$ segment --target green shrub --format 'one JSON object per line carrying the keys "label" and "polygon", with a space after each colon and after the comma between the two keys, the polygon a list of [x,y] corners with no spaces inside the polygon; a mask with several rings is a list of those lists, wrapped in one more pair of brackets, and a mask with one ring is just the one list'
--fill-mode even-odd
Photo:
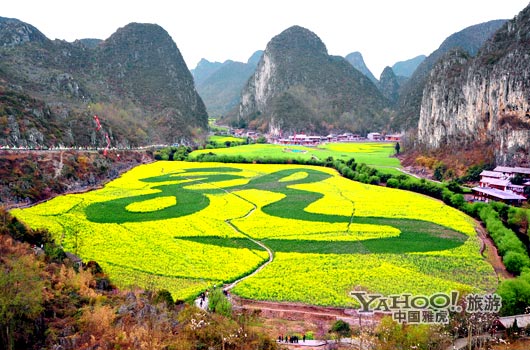
{"label": "green shrub", "polygon": [[160,303],[164,303],[168,306],[170,306],[174,305],[174,301],[172,296],[170,292],[165,289],[163,289],[158,291],[155,295],[153,299],[153,303],[157,304]]}
{"label": "green shrub", "polygon": [[520,274],[523,268],[530,266],[530,260],[528,255],[517,252],[510,251],[503,257],[503,261],[507,270],[512,272],[515,274]]}
{"label": "green shrub", "polygon": [[221,288],[215,288],[208,294],[208,307],[210,311],[220,314],[227,317],[230,317],[232,313],[232,305],[223,292]]}
{"label": "green shrub", "polygon": [[398,188],[399,184],[400,184],[398,179],[394,178],[389,178],[386,183],[387,187],[394,188]]}
{"label": "green shrub", "polygon": [[530,302],[530,269],[523,269],[520,276],[514,279],[507,279],[502,282],[496,292],[502,297],[502,304],[501,315],[510,315],[523,314],[527,313]]}

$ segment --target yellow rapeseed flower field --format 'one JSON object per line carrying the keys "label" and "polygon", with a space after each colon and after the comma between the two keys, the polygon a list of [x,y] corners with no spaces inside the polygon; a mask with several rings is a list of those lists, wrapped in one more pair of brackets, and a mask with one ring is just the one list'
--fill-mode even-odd
{"label": "yellow rapeseed flower field", "polygon": [[239,284],[233,291],[246,298],[305,302],[319,305],[356,306],[348,292],[355,288],[389,295],[404,292],[422,294],[452,291],[491,291],[496,288],[497,280],[493,269],[480,255],[473,221],[462,213],[428,197],[399,190],[362,184],[345,179],[329,168],[291,165],[231,164],[162,161],[134,168],[101,189],[87,193],[62,196],[30,208],[13,210],[13,214],[34,228],[47,228],[64,248],[88,260],[97,260],[116,284],[169,290],[176,299],[189,299],[215,284],[227,283],[252,272],[268,259],[268,253],[249,238],[261,241],[274,252],[274,261],[258,273]]}

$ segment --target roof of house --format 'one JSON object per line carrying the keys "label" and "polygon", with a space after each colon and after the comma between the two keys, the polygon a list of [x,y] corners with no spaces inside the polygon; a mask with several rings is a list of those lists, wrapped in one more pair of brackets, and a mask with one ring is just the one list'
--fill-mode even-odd
{"label": "roof of house", "polygon": [[505,177],[504,176],[504,174],[500,172],[495,171],[483,170],[480,174],[481,177],[499,178]]}
{"label": "roof of house", "polygon": [[491,184],[489,185],[503,186],[505,187],[511,185],[511,182],[508,180],[494,178],[484,177],[479,181],[482,183]]}
{"label": "roof of house", "polygon": [[526,328],[530,323],[530,315],[526,314],[521,315],[509,316],[503,317],[499,317],[499,321],[505,328],[509,328],[513,325],[515,320],[517,320],[517,326],[520,328]]}
{"label": "roof of house", "polygon": [[503,191],[496,189],[489,188],[485,187],[475,187],[471,190],[478,192],[497,198],[507,200],[526,200],[526,198],[520,195],[511,192]]}
{"label": "roof of house", "polygon": [[510,173],[514,173],[525,174],[530,175],[530,168],[518,167],[510,167],[498,166],[493,170],[497,172]]}

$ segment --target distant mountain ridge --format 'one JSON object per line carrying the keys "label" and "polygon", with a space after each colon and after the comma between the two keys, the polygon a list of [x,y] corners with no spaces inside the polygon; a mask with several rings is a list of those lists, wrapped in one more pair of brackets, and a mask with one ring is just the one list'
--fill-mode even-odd
{"label": "distant mountain ridge", "polygon": [[242,93],[237,122],[239,126],[246,126],[275,134],[288,133],[299,131],[325,133],[334,130],[349,130],[363,132],[373,128],[381,128],[388,122],[387,115],[383,110],[388,107],[388,102],[371,81],[343,58],[329,55],[325,46],[316,34],[300,26],[292,26],[270,40],[254,74],[248,81]]}
{"label": "distant mountain ridge", "polygon": [[[83,39],[70,43],[59,40],[51,41],[34,27],[18,20],[0,17],[0,89],[3,93],[0,115],[4,131],[0,138],[0,145],[40,147],[63,145],[100,146],[107,144],[105,133],[109,135],[112,144],[124,146],[158,143],[189,142],[207,127],[207,112],[201,99],[195,90],[192,77],[176,45],[166,31],[158,25],[132,23],[118,30],[106,40]],[[100,114],[103,130],[96,132],[93,118],[93,114]]]}
{"label": "distant mountain ridge", "polygon": [[359,52],[353,52],[345,56],[345,58],[351,65],[362,73],[367,77],[376,85],[378,84],[378,81],[373,74],[366,65],[364,61],[364,59],[361,53]]}
{"label": "distant mountain ridge", "polygon": [[419,65],[426,59],[426,55],[419,55],[415,57],[404,61],[397,62],[391,67],[395,75],[404,77],[409,78],[411,77]]}
{"label": "distant mountain ridge", "polygon": [[194,76],[197,90],[204,102],[210,116],[215,117],[223,116],[232,111],[238,105],[241,92],[245,84],[254,72],[264,51],[258,50],[245,63],[228,60],[222,63],[216,62],[210,62],[206,59],[202,59],[194,70],[191,71]]}
{"label": "distant mountain ridge", "polygon": [[[472,26],[450,36],[429,57],[420,56],[394,64],[394,68],[386,67],[378,81],[369,70],[359,52],[349,54],[347,59],[329,55],[326,46],[315,33],[298,26],[291,27],[271,39],[265,50],[256,52],[246,63],[233,61],[213,62],[203,59],[190,74],[176,45],[166,31],[157,25],[132,23],[118,30],[107,39],[79,39],[72,43],[48,39],[36,27],[18,20],[0,17],[0,124],[3,132],[0,136],[0,145],[37,147],[58,145],[103,147],[107,133],[113,144],[126,147],[151,143],[171,143],[190,142],[204,135],[207,128],[207,115],[225,116],[236,126],[247,127],[274,134],[304,132],[317,133],[340,132],[399,131],[417,128],[422,106],[427,107],[429,102],[421,100],[428,94],[434,99],[440,97],[431,90],[446,83],[442,79],[456,80],[449,73],[469,74],[468,62],[476,62],[471,56],[481,55],[481,46],[507,21],[497,20]],[[103,131],[95,130],[93,114],[101,115]],[[446,105],[433,105],[433,113],[444,109]],[[424,139],[425,143],[431,143],[435,135]],[[511,61],[517,74],[519,66]]]}
{"label": "distant mountain ridge", "polygon": [[204,58],[202,58],[194,69],[190,70],[196,84],[200,84],[201,83],[214,73],[225,64],[229,64],[232,60],[228,60],[224,62],[211,62]]}

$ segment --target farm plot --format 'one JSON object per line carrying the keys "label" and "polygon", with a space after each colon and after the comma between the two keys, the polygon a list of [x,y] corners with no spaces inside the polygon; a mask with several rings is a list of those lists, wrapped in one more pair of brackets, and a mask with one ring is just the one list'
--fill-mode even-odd
{"label": "farm plot", "polygon": [[226,283],[251,272],[268,259],[267,252],[248,238],[258,239],[274,251],[274,261],[259,273],[238,284],[233,291],[243,297],[266,300],[295,301],[321,305],[356,306],[347,293],[355,288],[385,294],[405,293],[426,294],[452,291],[493,291],[497,283],[493,268],[482,259],[472,221],[461,213],[439,202],[414,193],[361,184],[344,179],[331,169],[305,166],[277,165],[158,162],[136,168],[99,190],[84,194],[63,196],[31,208],[12,212],[33,227],[47,227],[67,250],[75,252],[85,259],[97,260],[119,285],[137,284],[143,287],[166,288],[178,299],[187,299],[213,284]]}
{"label": "farm plot", "polygon": [[246,145],[234,147],[215,149],[206,149],[194,151],[190,155],[191,160],[203,154],[212,153],[222,156],[241,156],[248,159],[303,159],[307,160],[313,157],[323,160],[329,157],[346,160],[351,158],[355,158],[357,163],[364,163],[368,165],[380,168],[397,168],[401,167],[398,159],[392,156],[395,152],[394,147],[394,143],[382,142],[353,142],[349,143],[329,143],[320,145],[317,147],[310,147],[295,145],[259,144]]}

